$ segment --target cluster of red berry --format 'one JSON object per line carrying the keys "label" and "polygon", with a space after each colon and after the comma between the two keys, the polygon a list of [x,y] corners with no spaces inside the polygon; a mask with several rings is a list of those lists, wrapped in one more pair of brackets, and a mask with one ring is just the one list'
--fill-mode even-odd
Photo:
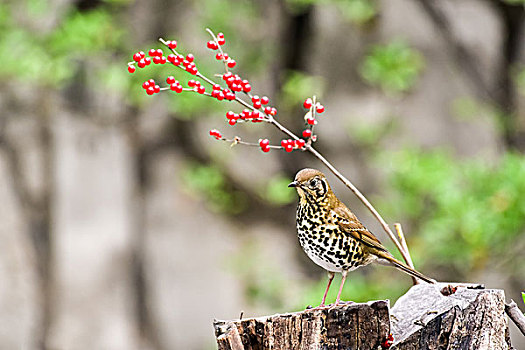
{"label": "cluster of red berry", "polygon": [[217,60],[221,60],[225,62],[226,66],[230,68],[234,68],[236,64],[236,62],[234,59],[230,58],[228,54],[223,52],[221,48],[221,46],[225,44],[225,40],[224,35],[223,33],[218,33],[216,37],[216,40],[209,40],[206,47],[212,50],[220,50],[215,56]]}
{"label": "cluster of red berry", "polygon": [[[229,57],[227,53],[223,52],[222,47],[225,43],[224,34],[220,33],[215,36],[212,32],[208,30],[214,39],[207,42],[207,47],[212,50],[217,50],[216,59],[224,61],[226,72],[220,76],[227,87],[223,87],[218,83],[206,77],[199,72],[194,61],[194,56],[190,53],[185,56],[176,52],[177,42],[160,40],[172,52],[166,57],[162,49],[149,49],[148,56],[142,51],[136,52],[133,56],[133,61],[128,63],[128,72],[135,73],[136,67],[143,68],[151,64],[164,64],[168,62],[203,80],[189,79],[186,89],[172,75],[166,78],[167,87],[160,87],[152,78],[146,81],[141,85],[149,96],[164,90],[170,90],[177,93],[185,91],[198,93],[220,100],[235,101],[247,108],[237,114],[231,110],[226,113],[226,118],[229,124],[233,126],[239,122],[267,122],[275,124],[294,139],[283,139],[280,146],[271,146],[268,139],[259,140],[259,145],[263,152],[269,152],[270,148],[281,148],[288,152],[298,149],[303,149],[316,139],[312,129],[317,124],[316,115],[325,111],[323,106],[310,98],[305,100],[303,105],[308,111],[305,116],[305,123],[307,127],[302,133],[302,137],[308,140],[302,139],[294,135],[277,122],[274,118],[277,114],[277,108],[269,106],[270,99],[266,96],[251,95],[252,87],[248,80],[242,78],[238,75],[228,71],[228,68],[233,68],[236,64],[235,60]],[[212,129],[209,134],[217,139],[249,145],[258,145],[243,142],[237,137],[233,140],[225,139],[218,130]],[[236,93],[244,93],[250,98],[251,104],[239,97]],[[207,92],[204,83],[210,84],[212,88],[211,92]]]}
{"label": "cluster of red berry", "polygon": [[210,130],[209,134],[214,137],[218,140],[222,139],[222,135],[217,129],[214,129]]}

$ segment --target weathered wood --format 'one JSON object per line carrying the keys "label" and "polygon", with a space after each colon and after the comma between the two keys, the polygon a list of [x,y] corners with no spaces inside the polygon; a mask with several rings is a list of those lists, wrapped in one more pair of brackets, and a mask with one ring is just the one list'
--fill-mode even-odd
{"label": "weathered wood", "polygon": [[403,296],[399,299],[391,310],[392,330],[395,342],[391,349],[401,349],[405,350],[420,349],[510,349],[510,342],[508,334],[508,325],[504,310],[505,304],[503,290],[489,290],[469,289],[469,287],[458,287],[449,295],[443,295],[443,284],[433,285],[423,284],[414,286]]}
{"label": "weathered wood", "polygon": [[214,321],[219,350],[305,349],[360,349],[383,349],[382,343],[387,339],[391,330],[395,341],[390,350],[435,349],[487,349],[496,350],[511,349],[505,307],[504,292],[500,290],[486,290],[480,285],[453,285],[440,283],[435,285],[423,284],[414,286],[403,296],[399,299],[390,311],[388,301],[377,301],[364,304],[346,304],[319,309],[312,309],[294,313],[231,321]]}
{"label": "weathered wood", "polygon": [[[256,350],[265,349],[354,349],[364,350],[380,348],[381,344],[390,335],[389,306],[389,301],[375,301],[364,304],[353,303],[319,309],[311,309],[300,312],[232,321],[215,321],[214,324],[219,350],[234,349]],[[238,333],[242,342],[242,347],[237,348],[232,346]]]}
{"label": "weathered wood", "polygon": [[525,336],[525,316],[518,307],[516,303],[515,303],[512,299],[510,303],[505,305],[505,310],[507,314],[516,325],[523,335]]}

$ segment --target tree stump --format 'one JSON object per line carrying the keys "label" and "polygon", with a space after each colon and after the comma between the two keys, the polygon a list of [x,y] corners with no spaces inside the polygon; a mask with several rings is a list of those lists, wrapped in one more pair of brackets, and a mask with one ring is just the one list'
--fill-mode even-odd
{"label": "tree stump", "polygon": [[319,309],[309,309],[299,312],[232,321],[215,321],[214,324],[219,350],[233,349],[231,350],[286,349],[358,349],[363,350],[380,348],[380,344],[390,335],[389,301],[375,301],[361,304],[354,303]]}
{"label": "tree stump", "polygon": [[432,285],[428,284],[421,284],[413,287],[397,301],[391,310],[392,331],[395,341],[391,350],[398,349],[402,350],[423,349],[489,349],[494,350],[511,348],[507,320],[505,313],[505,299],[503,290],[486,289],[478,289],[482,286],[458,286],[443,284]]}
{"label": "tree stump", "polygon": [[[239,320],[223,321],[215,320],[214,325],[219,350],[305,349],[354,349],[358,350],[373,349],[409,350],[414,349],[511,349],[505,307],[504,292],[500,290],[484,290],[482,286],[466,285],[453,285],[440,283],[435,285],[425,284],[414,286],[390,309],[388,300],[365,303],[352,303],[318,309],[309,309],[299,312]],[[391,332],[394,338],[394,344],[385,343]]]}

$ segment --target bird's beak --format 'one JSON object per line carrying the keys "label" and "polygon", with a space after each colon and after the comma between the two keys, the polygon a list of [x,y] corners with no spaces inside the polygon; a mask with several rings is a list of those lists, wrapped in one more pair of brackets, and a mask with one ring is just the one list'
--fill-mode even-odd
{"label": "bird's beak", "polygon": [[295,187],[299,186],[299,185],[298,181],[295,181],[291,182],[289,185],[288,183],[288,187]]}

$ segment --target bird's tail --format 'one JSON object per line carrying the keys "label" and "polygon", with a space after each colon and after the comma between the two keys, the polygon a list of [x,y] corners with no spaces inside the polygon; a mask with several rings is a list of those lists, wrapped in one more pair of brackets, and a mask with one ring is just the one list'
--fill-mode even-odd
{"label": "bird's tail", "polygon": [[420,279],[424,281],[433,284],[437,281],[426,276],[414,269],[406,265],[400,261],[394,258],[390,253],[386,252],[379,252],[381,253],[376,255],[382,260],[387,260],[388,264],[392,265],[402,271],[416,278]]}

